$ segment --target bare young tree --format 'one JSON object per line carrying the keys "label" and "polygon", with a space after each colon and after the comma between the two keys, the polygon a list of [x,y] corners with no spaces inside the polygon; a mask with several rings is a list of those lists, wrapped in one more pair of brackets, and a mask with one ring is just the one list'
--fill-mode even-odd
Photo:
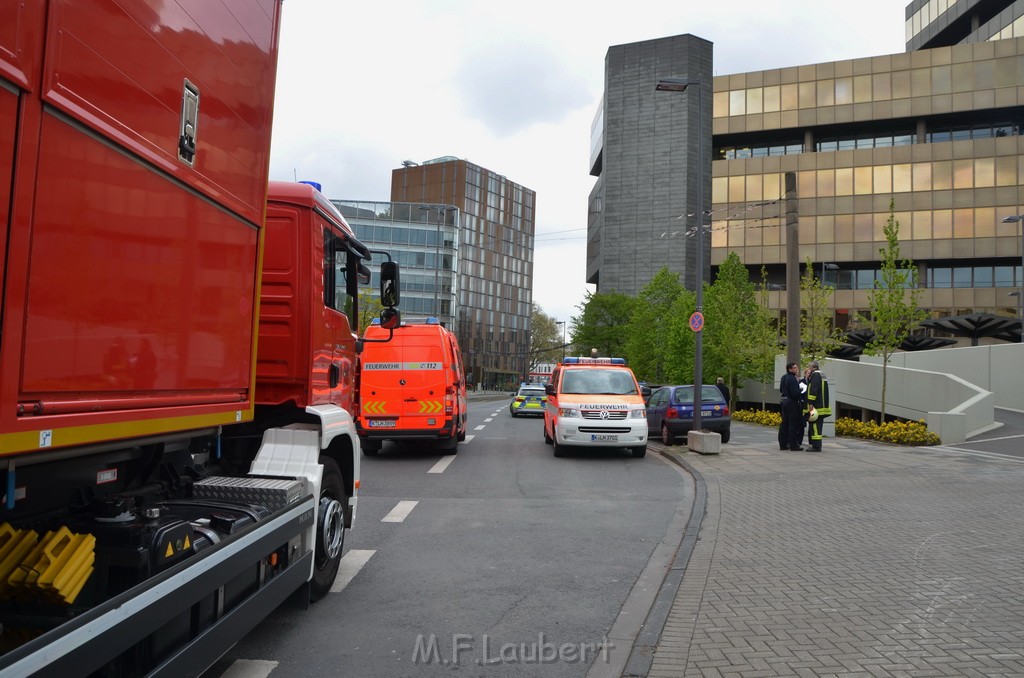
{"label": "bare young tree", "polygon": [[875,333],[864,349],[867,355],[880,355],[882,360],[881,421],[885,423],[887,375],[887,366],[892,354],[910,333],[928,314],[918,306],[920,291],[918,285],[918,273],[911,260],[901,258],[899,239],[899,223],[894,214],[894,202],[890,200],[890,214],[883,231],[886,238],[886,246],[880,249],[880,274],[875,280],[873,289],[868,293],[870,317],[858,316],[858,323]]}

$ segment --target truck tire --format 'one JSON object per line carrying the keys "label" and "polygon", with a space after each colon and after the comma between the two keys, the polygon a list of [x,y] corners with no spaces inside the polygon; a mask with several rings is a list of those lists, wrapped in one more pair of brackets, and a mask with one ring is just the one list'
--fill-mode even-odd
{"label": "truck tire", "polygon": [[548,434],[548,432],[547,428],[545,423],[544,428],[544,439],[545,443],[550,445],[553,444],[553,440],[551,436]]}
{"label": "truck tire", "polygon": [[634,458],[641,458],[645,457],[647,449],[646,444],[642,446],[638,446],[630,448],[630,452]]}
{"label": "truck tire", "polygon": [[458,437],[457,434],[447,439],[441,441],[438,447],[440,449],[448,454],[457,454],[458,448]]}
{"label": "truck tire", "polygon": [[555,440],[552,441],[553,447],[553,453],[555,457],[565,457],[567,453],[566,446],[560,444]]}
{"label": "truck tire", "polygon": [[372,441],[368,440],[366,441],[361,441],[361,447],[362,451],[365,456],[376,456],[380,450],[382,445],[381,441]]}
{"label": "truck tire", "polygon": [[313,571],[309,589],[311,602],[317,601],[329,592],[337,575],[342,555],[345,534],[344,519],[344,507],[348,502],[349,497],[346,491],[343,477],[335,460],[327,456],[321,456],[319,460],[324,467],[320,493],[320,503],[316,528],[316,539]]}

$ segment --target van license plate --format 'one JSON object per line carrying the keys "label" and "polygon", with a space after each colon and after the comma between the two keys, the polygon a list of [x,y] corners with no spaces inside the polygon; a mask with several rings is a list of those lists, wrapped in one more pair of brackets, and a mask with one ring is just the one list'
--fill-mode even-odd
{"label": "van license plate", "polygon": [[618,442],[618,435],[604,434],[592,434],[592,442]]}
{"label": "van license plate", "polygon": [[396,426],[396,420],[368,420],[369,427],[374,428],[387,428]]}

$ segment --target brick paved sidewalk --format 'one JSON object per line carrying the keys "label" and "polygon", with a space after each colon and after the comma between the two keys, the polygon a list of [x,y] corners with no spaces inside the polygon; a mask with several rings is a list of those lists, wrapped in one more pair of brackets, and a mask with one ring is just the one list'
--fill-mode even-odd
{"label": "brick paved sidewalk", "polygon": [[926,448],[902,448],[849,439],[826,439],[823,453],[778,451],[774,431],[734,421],[732,440],[717,457],[689,453],[684,446],[665,448],[652,441],[650,450],[666,452],[690,467],[706,486],[707,505],[697,540],[652,660],[649,676],[1024,676],[1024,463]]}

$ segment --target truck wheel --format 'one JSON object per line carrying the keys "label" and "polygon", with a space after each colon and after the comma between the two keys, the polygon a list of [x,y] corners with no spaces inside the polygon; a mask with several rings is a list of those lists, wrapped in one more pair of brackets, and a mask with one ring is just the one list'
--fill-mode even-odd
{"label": "truck wheel", "polygon": [[361,447],[362,451],[365,456],[376,456],[380,450],[382,445],[381,441],[372,441],[368,440],[366,441],[361,441]]}
{"label": "truck wheel", "polygon": [[546,425],[545,423],[544,428],[544,440],[546,444],[553,444],[553,439],[549,436]]}
{"label": "truck wheel", "polygon": [[645,444],[644,446],[639,446],[630,448],[630,452],[634,458],[641,458],[645,457],[647,449]]}
{"label": "truck wheel", "polygon": [[335,460],[327,456],[321,456],[319,461],[324,467],[320,493],[320,499],[316,529],[316,538],[313,573],[310,582],[310,601],[315,602],[328,593],[337,575],[341,559],[345,535],[344,518],[344,507],[348,500],[342,475]]}
{"label": "truck wheel", "polygon": [[464,425],[463,429],[457,434],[457,441],[462,442],[466,440],[468,425]]}
{"label": "truck wheel", "polygon": [[566,456],[567,452],[565,445],[561,445],[556,441],[552,441],[553,447],[553,453],[555,457],[562,457]]}

